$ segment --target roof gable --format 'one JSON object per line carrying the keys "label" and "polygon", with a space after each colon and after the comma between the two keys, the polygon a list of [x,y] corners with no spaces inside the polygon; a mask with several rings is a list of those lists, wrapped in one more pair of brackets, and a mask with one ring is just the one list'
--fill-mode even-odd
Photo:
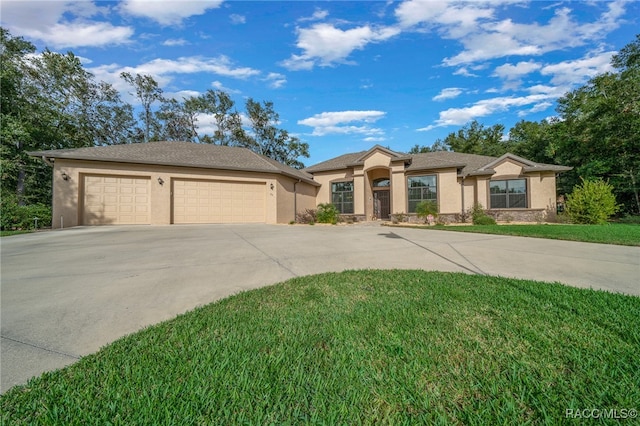
{"label": "roof gable", "polygon": [[406,160],[412,158],[402,153],[398,153],[391,150],[380,145],[376,145],[364,153],[364,154],[357,158],[353,164],[362,164],[366,159],[370,157],[374,154],[378,152],[382,153],[390,157],[391,161]]}

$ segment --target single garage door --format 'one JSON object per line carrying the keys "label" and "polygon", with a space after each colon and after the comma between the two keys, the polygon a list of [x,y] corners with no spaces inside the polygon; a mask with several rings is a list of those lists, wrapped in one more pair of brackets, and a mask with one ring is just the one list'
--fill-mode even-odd
{"label": "single garage door", "polygon": [[265,223],[266,183],[255,183],[203,180],[191,180],[173,179],[173,223],[177,224],[196,223]]}
{"label": "single garage door", "polygon": [[82,224],[87,225],[124,224],[150,224],[150,178],[101,175],[84,175],[83,217]]}

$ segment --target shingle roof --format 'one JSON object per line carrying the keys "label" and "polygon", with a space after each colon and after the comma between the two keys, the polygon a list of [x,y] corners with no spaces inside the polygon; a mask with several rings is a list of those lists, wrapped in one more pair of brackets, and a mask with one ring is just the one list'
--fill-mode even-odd
{"label": "shingle roof", "polygon": [[[414,171],[456,167],[461,176],[489,175],[496,172],[491,166],[508,157],[523,163],[525,172],[540,171],[555,171],[559,172],[571,170],[571,167],[536,163],[511,154],[506,154],[501,157],[496,157],[445,151],[436,151],[427,153],[411,154],[397,153],[397,159],[404,159],[410,164],[406,167],[406,171]],[[317,164],[304,169],[305,172],[314,173],[325,171],[344,169],[361,163],[357,162],[369,151],[346,154]]]}
{"label": "shingle roof", "polygon": [[327,171],[332,170],[343,169],[348,167],[358,160],[358,159],[368,151],[360,151],[360,152],[345,154],[325,161],[309,167],[302,169],[306,172],[311,173],[322,171]]}
{"label": "shingle roof", "polygon": [[40,157],[109,162],[136,163],[173,166],[272,173],[281,174],[308,182],[315,185],[319,185],[310,174],[304,171],[295,169],[253,152],[245,148],[193,143],[189,142],[152,142],[118,145],[30,152],[31,156]]}

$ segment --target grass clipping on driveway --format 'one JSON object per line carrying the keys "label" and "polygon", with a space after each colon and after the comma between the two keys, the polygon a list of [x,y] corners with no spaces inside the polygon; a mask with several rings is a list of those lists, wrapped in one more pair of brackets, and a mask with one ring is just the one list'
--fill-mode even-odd
{"label": "grass clipping on driveway", "polygon": [[400,423],[513,424],[564,422],[566,409],[637,409],[640,398],[640,298],[536,282],[460,274],[397,270],[393,271],[352,271],[297,278],[278,285],[236,295],[123,338],[67,368],[46,374],[6,393],[0,399],[3,421],[20,424],[238,424],[290,423],[395,424]]}

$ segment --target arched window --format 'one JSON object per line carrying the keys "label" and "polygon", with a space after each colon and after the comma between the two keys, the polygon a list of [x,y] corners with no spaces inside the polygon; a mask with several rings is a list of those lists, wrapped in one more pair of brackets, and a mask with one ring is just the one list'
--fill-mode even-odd
{"label": "arched window", "polygon": [[389,187],[390,185],[390,179],[388,178],[378,178],[373,181],[373,187],[376,188],[385,187]]}

